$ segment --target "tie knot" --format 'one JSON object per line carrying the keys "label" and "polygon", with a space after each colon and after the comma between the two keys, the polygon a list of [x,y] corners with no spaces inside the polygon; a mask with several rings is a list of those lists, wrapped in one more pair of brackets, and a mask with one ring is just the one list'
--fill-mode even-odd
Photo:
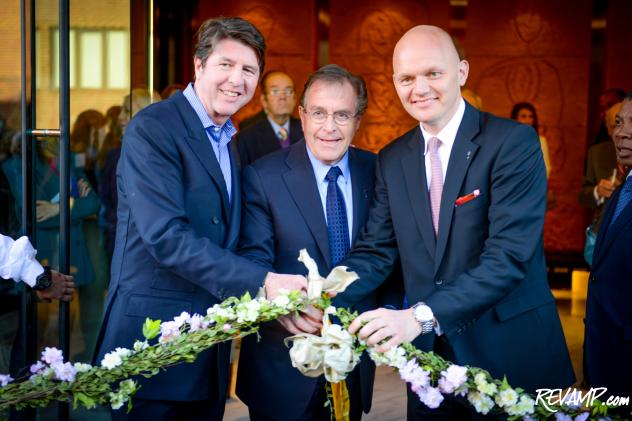
{"label": "tie knot", "polygon": [[220,127],[211,125],[212,126],[207,127],[206,130],[207,132],[215,142],[219,142],[220,141],[221,129]]}
{"label": "tie knot", "polygon": [[342,172],[339,167],[335,166],[330,168],[326,176],[326,179],[330,182],[336,182],[338,177],[342,174]]}
{"label": "tie knot", "polygon": [[437,152],[440,145],[441,145],[441,141],[439,138],[435,137],[431,137],[429,140],[429,150],[431,153],[435,153]]}
{"label": "tie knot", "polygon": [[281,140],[286,140],[288,136],[288,133],[286,129],[282,127],[281,127],[278,132],[278,135]]}

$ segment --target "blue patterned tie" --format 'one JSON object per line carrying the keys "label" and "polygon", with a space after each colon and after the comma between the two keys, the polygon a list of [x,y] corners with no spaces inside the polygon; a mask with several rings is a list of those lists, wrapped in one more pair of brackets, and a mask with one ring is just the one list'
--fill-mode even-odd
{"label": "blue patterned tie", "polygon": [[615,222],[617,218],[622,212],[632,199],[632,176],[628,176],[623,187],[618,199],[617,205],[614,212],[610,225],[611,226]]}
{"label": "blue patterned tie", "polygon": [[339,167],[331,167],[326,176],[328,183],[326,202],[327,228],[332,266],[336,266],[347,254],[350,248],[350,243],[346,208],[343,194],[337,184],[337,179],[342,173]]}
{"label": "blue patterned tie", "polygon": [[214,126],[210,126],[206,128],[206,130],[213,140],[217,148],[216,156],[225,182],[230,204],[232,201],[232,190],[231,167],[229,152],[229,147],[230,139],[224,134],[223,130],[215,130]]}

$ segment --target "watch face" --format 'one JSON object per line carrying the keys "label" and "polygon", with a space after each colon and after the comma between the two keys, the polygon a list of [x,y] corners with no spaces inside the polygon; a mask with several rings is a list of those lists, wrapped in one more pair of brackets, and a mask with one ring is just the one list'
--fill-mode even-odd
{"label": "watch face", "polygon": [[433,316],[431,309],[427,306],[425,305],[421,305],[415,308],[415,318],[421,322],[430,320],[434,317]]}

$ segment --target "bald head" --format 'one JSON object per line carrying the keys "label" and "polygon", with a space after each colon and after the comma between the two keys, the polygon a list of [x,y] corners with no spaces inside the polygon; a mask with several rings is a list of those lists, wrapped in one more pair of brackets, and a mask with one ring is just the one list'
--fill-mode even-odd
{"label": "bald head", "polygon": [[456,48],[449,34],[440,28],[432,26],[420,25],[411,29],[400,39],[395,48],[393,57],[394,83],[403,106],[411,116],[419,121],[426,130],[432,134],[436,134],[446,125],[456,112],[461,100],[460,87],[464,85],[468,75],[468,63],[460,59]]}

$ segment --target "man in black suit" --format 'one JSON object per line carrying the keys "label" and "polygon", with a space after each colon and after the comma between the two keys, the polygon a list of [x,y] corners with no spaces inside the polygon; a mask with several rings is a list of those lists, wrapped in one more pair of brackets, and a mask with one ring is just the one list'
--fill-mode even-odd
{"label": "man in black suit", "polygon": [[[632,212],[632,174],[630,170],[632,163],[632,91],[627,95],[617,116],[613,137],[618,160],[626,169],[625,182],[612,195],[606,206],[594,250],[592,269],[589,282],[585,324],[585,356],[587,376],[593,387],[608,387],[608,395],[632,397],[632,365],[629,360],[632,353],[632,312],[629,305],[632,300]],[[630,416],[630,405],[623,415]]]}
{"label": "man in black suit", "polygon": [[262,88],[261,102],[264,108],[265,115],[256,122],[239,132],[236,137],[241,163],[243,168],[263,156],[280,149],[286,148],[295,143],[303,137],[303,133],[300,121],[291,115],[296,104],[295,97],[294,83],[288,75],[279,71],[270,71],[263,76],[261,84]]}
{"label": "man in black suit", "polygon": [[[326,275],[345,256],[364,224],[372,201],[375,155],[350,146],[367,104],[366,88],[363,80],[336,65],[327,65],[311,75],[306,84],[299,109],[306,138],[288,148],[262,158],[244,170],[242,227],[238,253],[259,264],[282,273],[307,273],[306,268],[297,259],[299,250],[305,248],[317,263],[320,273]],[[254,335],[243,339],[240,358],[237,385],[238,396],[249,406],[251,420],[330,420],[329,408],[323,407],[326,401],[324,377],[316,379],[303,376],[291,364],[288,351],[283,342],[288,333],[278,322],[272,322],[261,327],[259,342]],[[370,410],[374,372],[374,366],[367,359],[348,378],[352,420],[359,420],[363,411]],[[285,318],[282,323],[293,334],[305,329],[303,323],[310,320]],[[375,295],[371,295],[356,307],[361,311],[376,308]]]}
{"label": "man in black suit", "polygon": [[[540,387],[556,388],[570,386],[575,380],[554,298],[548,286],[542,236],[546,203],[546,172],[538,137],[531,127],[481,112],[465,103],[460,94],[460,87],[466,83],[469,67],[466,61],[460,60],[452,40],[444,30],[432,26],[418,26],[408,31],[396,45],[393,58],[394,84],[403,106],[420,124],[384,148],[377,158],[375,198],[365,229],[350,254],[341,264],[357,272],[360,278],[335,299],[336,304],[346,305],[360,300],[382,282],[397,257],[401,259],[406,296],[412,308],[404,310],[377,309],[360,315],[349,329],[382,351],[408,340],[425,351],[433,351],[457,364],[482,367],[498,379],[506,375],[510,385],[532,391]],[[476,415],[467,402],[446,398],[440,408],[430,410],[409,387],[408,419],[469,419]]]}

